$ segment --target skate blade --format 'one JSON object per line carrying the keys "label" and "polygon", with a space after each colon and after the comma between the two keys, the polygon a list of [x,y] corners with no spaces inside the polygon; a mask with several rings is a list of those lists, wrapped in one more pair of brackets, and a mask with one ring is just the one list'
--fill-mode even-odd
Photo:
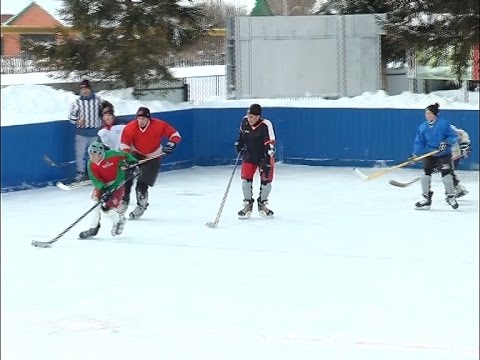
{"label": "skate blade", "polygon": [[250,211],[251,212],[247,212],[245,215],[241,216],[243,215],[238,215],[238,218],[242,220],[245,220],[250,218],[252,212]]}
{"label": "skate blade", "polygon": [[468,192],[463,191],[459,193],[455,196],[457,199],[462,197],[466,195],[467,195]]}
{"label": "skate blade", "polygon": [[415,210],[428,210],[432,207],[428,206],[423,206],[425,207],[415,207]]}
{"label": "skate blade", "polygon": [[265,218],[273,218],[274,216],[274,214],[269,215],[265,213],[267,212],[263,211],[259,211],[259,215]]}

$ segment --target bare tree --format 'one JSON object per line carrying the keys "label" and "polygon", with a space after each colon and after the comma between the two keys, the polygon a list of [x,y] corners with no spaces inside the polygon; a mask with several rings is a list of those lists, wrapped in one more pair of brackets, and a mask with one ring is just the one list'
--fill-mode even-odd
{"label": "bare tree", "polygon": [[[211,35],[201,39],[179,55],[182,60],[199,62],[203,61],[207,63],[218,64],[223,63],[225,52],[225,40],[224,36],[217,36]],[[248,14],[244,7],[235,7],[234,5],[226,3],[222,0],[204,0],[196,3],[200,8],[204,16],[202,26],[206,28],[215,29],[225,29],[229,18],[237,16],[244,16]]]}
{"label": "bare tree", "polygon": [[308,15],[312,14],[315,8],[316,0],[268,0],[270,7],[276,15],[287,15],[291,16]]}

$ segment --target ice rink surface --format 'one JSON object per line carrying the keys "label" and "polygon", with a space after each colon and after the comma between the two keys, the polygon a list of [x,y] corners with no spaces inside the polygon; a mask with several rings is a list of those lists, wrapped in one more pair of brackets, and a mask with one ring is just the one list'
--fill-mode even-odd
{"label": "ice rink surface", "polygon": [[[255,210],[250,220],[239,220],[236,215],[242,204],[240,174],[236,173],[218,229],[205,228],[205,223],[214,220],[233,167],[201,167],[161,173],[154,188],[150,189],[150,206],[140,221],[128,221],[122,236],[111,238],[109,219],[103,220],[99,235],[93,240],[77,240],[78,233],[90,226],[86,218],[49,249],[33,248],[31,240],[51,240],[89,208],[90,187],[68,192],[53,187],[2,194],[1,267],[1,356],[7,360],[156,360],[160,359],[285,360],[341,359],[352,360],[458,360],[479,358],[479,172],[459,171],[460,178],[470,193],[459,200],[460,208],[454,211],[444,201],[443,186],[437,173],[431,187],[435,193],[431,211],[414,211],[414,204],[421,194],[419,182],[407,188],[396,188],[386,183],[390,178],[406,181],[420,175],[420,169],[402,169],[369,181],[362,180],[349,168],[295,166],[278,164],[269,206],[275,211],[274,219],[260,218]],[[254,188],[257,197],[259,184],[257,179]],[[361,169],[367,174],[376,169]]]}

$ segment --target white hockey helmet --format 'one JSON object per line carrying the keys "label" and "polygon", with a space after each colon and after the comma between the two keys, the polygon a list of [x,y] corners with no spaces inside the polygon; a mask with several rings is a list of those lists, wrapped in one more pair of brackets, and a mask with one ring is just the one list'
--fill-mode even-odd
{"label": "white hockey helmet", "polygon": [[104,144],[98,141],[95,141],[90,145],[88,149],[88,155],[97,154],[103,157],[105,153],[106,150]]}

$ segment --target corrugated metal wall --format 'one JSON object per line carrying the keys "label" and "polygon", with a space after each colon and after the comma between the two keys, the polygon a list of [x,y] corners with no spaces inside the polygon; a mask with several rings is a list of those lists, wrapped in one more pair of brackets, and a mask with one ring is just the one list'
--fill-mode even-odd
{"label": "corrugated metal wall", "polygon": [[[264,108],[264,116],[273,122],[277,138],[277,159],[286,163],[316,165],[353,166],[371,166],[381,162],[390,165],[403,161],[411,154],[413,141],[417,128],[424,120],[424,111],[419,109],[338,109]],[[72,178],[75,173],[75,165],[57,169],[49,166],[41,159],[45,153],[58,162],[73,160],[73,128],[66,120],[49,123],[2,127],[1,138],[1,186],[3,191],[46,185],[51,182]],[[195,165],[208,165],[231,164],[236,156],[234,146],[240,122],[246,112],[245,108],[194,109],[166,112],[152,115],[168,121],[180,131],[183,139],[174,154],[165,158],[162,169],[183,168]],[[472,142],[472,155],[461,163],[461,169],[478,169],[479,157],[479,111],[463,110],[443,110],[440,114],[453,124],[469,132]],[[119,120],[126,121],[132,117],[123,117]]]}

